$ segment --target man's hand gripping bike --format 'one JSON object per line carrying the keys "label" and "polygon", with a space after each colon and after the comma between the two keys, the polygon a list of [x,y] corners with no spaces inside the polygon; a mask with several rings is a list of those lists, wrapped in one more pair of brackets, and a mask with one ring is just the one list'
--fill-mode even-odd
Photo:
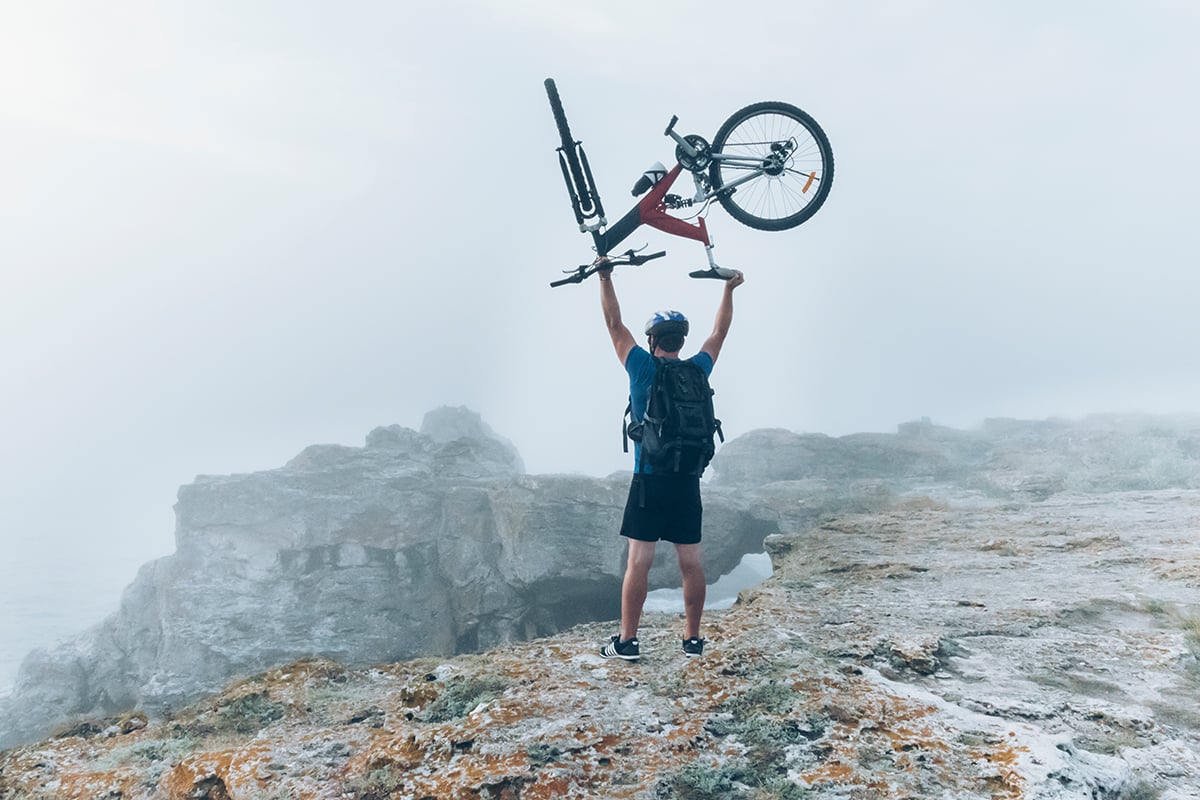
{"label": "man's hand gripping bike", "polygon": [[[632,249],[604,264],[600,262],[643,223],[675,236],[698,240],[705,246],[709,268],[689,273],[692,277],[729,279],[735,272],[716,265],[703,215],[714,198],[737,220],[755,229],[774,231],[790,229],[810,218],[826,200],[832,184],[834,161],[828,138],[813,118],[794,105],[773,101],[755,103],[736,112],[721,126],[711,143],[697,134],[681,135],[674,130],[678,118],[673,116],[664,133],[676,142],[675,165],[670,171],[658,162],[646,171],[633,187],[633,196],[646,195],[610,228],[582,143],[572,137],[554,81],[547,78],[545,86],[561,140],[559,162],[580,232],[592,234],[597,261],[568,271],[569,277],[550,283],[552,287],[581,282],[601,267],[641,263],[665,255],[665,251],[642,256]],[[689,198],[668,192],[685,169],[692,175],[695,191]],[[691,215],[695,222],[671,213]]]}

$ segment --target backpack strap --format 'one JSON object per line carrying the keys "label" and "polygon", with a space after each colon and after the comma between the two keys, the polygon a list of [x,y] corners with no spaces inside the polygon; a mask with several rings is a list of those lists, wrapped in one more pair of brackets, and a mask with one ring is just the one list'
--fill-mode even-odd
{"label": "backpack strap", "polygon": [[[633,420],[632,415],[632,401],[630,397],[624,414],[622,427],[623,447],[623,452],[629,453],[629,427]],[[639,480],[639,507],[644,507],[645,503],[645,491]],[[641,470],[644,464],[644,453],[639,453],[637,474],[642,474]]]}
{"label": "backpack strap", "polygon": [[624,413],[622,423],[623,450],[624,454],[629,452],[629,437],[628,432],[629,428],[629,424],[632,420],[632,406],[630,398]]}

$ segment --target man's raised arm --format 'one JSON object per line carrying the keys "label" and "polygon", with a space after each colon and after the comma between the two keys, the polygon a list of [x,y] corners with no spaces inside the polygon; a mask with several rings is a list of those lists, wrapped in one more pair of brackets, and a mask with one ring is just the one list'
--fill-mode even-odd
{"label": "man's raised arm", "polygon": [[601,267],[597,273],[600,283],[601,301],[605,324],[610,335],[618,359],[624,365],[629,353],[635,347],[636,342],[630,330],[623,324],[620,309],[612,279],[613,271],[611,267],[605,268]]}
{"label": "man's raised arm", "polygon": [[712,333],[701,347],[701,351],[707,353],[715,364],[731,325],[733,314],[733,290],[744,282],[744,277],[741,272],[737,272],[734,277],[725,282],[722,299],[717,312]]}

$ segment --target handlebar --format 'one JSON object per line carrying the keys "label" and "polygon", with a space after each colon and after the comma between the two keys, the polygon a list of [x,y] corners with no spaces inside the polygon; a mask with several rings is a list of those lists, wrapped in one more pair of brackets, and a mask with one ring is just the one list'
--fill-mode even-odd
{"label": "handlebar", "polygon": [[629,250],[617,258],[609,259],[603,264],[599,264],[599,259],[591,264],[581,265],[570,273],[568,277],[550,283],[550,287],[553,288],[571,283],[580,283],[588,277],[601,269],[624,265],[637,266],[666,255],[666,251],[661,251],[640,256],[635,250]]}

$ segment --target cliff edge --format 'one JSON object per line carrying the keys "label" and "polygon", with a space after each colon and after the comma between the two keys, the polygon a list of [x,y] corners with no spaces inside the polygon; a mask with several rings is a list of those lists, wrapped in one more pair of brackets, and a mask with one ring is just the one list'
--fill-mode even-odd
{"label": "cliff edge", "polygon": [[728,610],[708,614],[706,655],[690,660],[679,651],[679,621],[673,614],[650,614],[642,634],[644,658],[637,664],[605,662],[595,652],[612,625],[596,623],[478,655],[399,662],[355,669],[326,660],[305,660],[245,680],[163,722],[132,715],[80,725],[54,740],[0,754],[0,796],[7,798],[166,798],[170,800],[381,798],[583,798],[772,800],[921,797],[1182,800],[1200,795],[1200,715],[1194,701],[1200,680],[1200,561],[1190,547],[1200,496],[1195,489],[1082,495],[1063,492],[1041,503],[1016,503],[969,492],[908,493],[888,511],[845,515],[767,542],[776,574]]}

